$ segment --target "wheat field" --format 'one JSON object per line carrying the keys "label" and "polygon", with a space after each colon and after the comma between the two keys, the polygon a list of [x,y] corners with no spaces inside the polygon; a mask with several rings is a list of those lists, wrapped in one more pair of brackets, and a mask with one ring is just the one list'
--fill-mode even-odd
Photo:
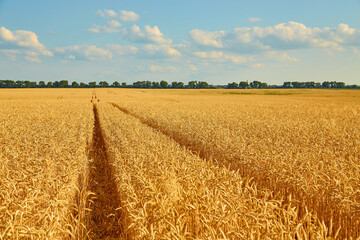
{"label": "wheat field", "polygon": [[40,89],[0,90],[0,239],[360,239],[360,92],[347,90],[158,90],[104,88],[100,89]]}

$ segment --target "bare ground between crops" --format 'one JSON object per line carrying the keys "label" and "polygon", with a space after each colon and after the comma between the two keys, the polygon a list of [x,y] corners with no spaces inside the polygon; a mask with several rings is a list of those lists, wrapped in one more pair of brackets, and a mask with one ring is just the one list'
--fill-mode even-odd
{"label": "bare ground between crops", "polygon": [[90,230],[89,237],[92,239],[119,239],[124,234],[121,218],[121,209],[120,211],[121,201],[113,173],[114,171],[109,158],[107,154],[105,142],[99,119],[98,111],[96,105],[94,104],[93,108],[95,120],[93,134],[93,141],[89,156],[91,160],[90,165],[88,185],[91,192],[95,194],[93,199],[93,203],[90,204],[91,211],[87,217],[86,229]]}

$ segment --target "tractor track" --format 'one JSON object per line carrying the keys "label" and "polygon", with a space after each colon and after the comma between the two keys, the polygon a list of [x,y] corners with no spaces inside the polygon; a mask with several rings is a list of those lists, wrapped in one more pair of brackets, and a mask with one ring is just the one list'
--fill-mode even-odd
{"label": "tractor track", "polygon": [[[359,218],[352,214],[344,212],[338,205],[338,202],[329,196],[325,196],[321,199],[312,196],[292,183],[278,181],[268,174],[267,169],[263,169],[258,166],[251,166],[248,164],[242,164],[240,158],[236,165],[228,165],[230,170],[239,171],[243,177],[251,178],[259,189],[268,189],[274,192],[273,199],[284,199],[283,205],[289,205],[290,201],[292,206],[296,206],[298,209],[300,218],[307,214],[308,209],[309,211],[317,215],[327,226],[333,226],[332,232],[340,231],[338,236],[341,239],[352,237],[360,235],[359,225]],[[185,141],[184,138],[178,137],[171,132],[163,129],[154,121],[146,119],[115,103],[109,103],[122,112],[131,116],[137,119],[142,123],[155,130],[165,135],[177,143],[181,146],[186,148],[190,151],[204,160],[215,159],[218,157],[209,156],[209,154],[202,148],[200,143],[193,146],[194,145]],[[294,199],[298,199],[295,202],[287,199],[289,195]],[[231,162],[223,156],[228,164]]]}
{"label": "tractor track", "polygon": [[121,201],[116,182],[113,173],[114,171],[107,153],[106,144],[102,130],[97,109],[96,104],[93,104],[93,109],[95,121],[94,120],[93,138],[92,145],[90,149],[89,156],[90,161],[89,165],[88,188],[94,195],[89,205],[90,211],[87,216],[86,223],[86,229],[91,232],[87,235],[92,239],[118,239],[124,235],[123,227],[121,219],[121,209],[120,211]]}

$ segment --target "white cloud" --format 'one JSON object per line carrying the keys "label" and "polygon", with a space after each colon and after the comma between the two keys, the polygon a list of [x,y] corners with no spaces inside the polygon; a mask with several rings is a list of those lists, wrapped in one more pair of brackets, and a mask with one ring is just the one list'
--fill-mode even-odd
{"label": "white cloud", "polygon": [[134,46],[124,46],[117,44],[108,44],[107,43],[106,48],[119,55],[131,55],[136,56],[140,58],[147,59],[171,58],[181,56],[180,52],[172,46],[170,45],[154,45],[150,44],[144,45],[138,48]]}
{"label": "white cloud", "polygon": [[136,54],[139,50],[139,49],[133,46],[124,46],[117,44],[107,44],[106,47],[111,50],[120,55],[131,55]]}
{"label": "white cloud", "polygon": [[[0,49],[3,49],[3,52],[13,60],[15,60],[17,55],[28,55],[24,57],[25,60],[33,62],[40,62],[42,61],[37,57],[41,55],[44,56],[53,56],[53,53],[46,48],[43,44],[38,41],[38,36],[34,32],[22,30],[17,30],[13,32],[5,27],[0,27]],[[32,59],[28,54],[30,51],[32,55],[36,54],[36,60],[33,56]]]}
{"label": "white cloud", "polygon": [[269,58],[274,59],[280,62],[291,62],[295,63],[296,62],[300,62],[300,60],[296,58],[289,56],[288,56],[287,52],[271,51],[269,52],[267,52],[266,56]]}
{"label": "white cloud", "polygon": [[177,72],[177,68],[173,66],[166,66],[162,67],[164,66],[154,65],[150,65],[149,68],[150,71],[155,72]]}
{"label": "white cloud", "polygon": [[139,15],[134,12],[130,11],[120,11],[120,18],[122,21],[129,22],[134,22],[138,20],[139,19]]}
{"label": "white cloud", "polygon": [[29,56],[25,56],[24,59],[30,62],[39,63],[43,62],[37,57]]}
{"label": "white cloud", "polygon": [[224,54],[223,52],[219,51],[213,51],[209,52],[194,52],[194,55],[200,58],[211,60],[219,62],[230,62],[238,64],[242,64],[247,62],[247,61],[246,57],[235,55]]}
{"label": "white cloud", "polygon": [[222,31],[211,32],[197,29],[190,31],[190,40],[199,47],[214,49],[218,48],[233,52],[247,53],[259,51],[280,50],[287,50],[307,48],[324,48],[333,49],[339,51],[343,50],[343,46],[356,45],[360,45],[360,31],[352,28],[345,24],[340,24],[336,27],[332,28],[310,28],[301,23],[295,22],[289,22],[263,28],[259,27],[247,28],[235,28],[232,32]]}
{"label": "white cloud", "polygon": [[150,45],[145,45],[142,50],[144,51],[142,52],[149,56],[166,57],[176,57],[181,55],[179,51],[175,49],[168,45],[152,45],[148,44]]}
{"label": "white cloud", "polygon": [[94,24],[92,28],[88,29],[89,32],[96,33],[107,33],[120,32],[121,23],[115,20],[109,20],[108,22],[107,20],[107,25],[102,25],[104,26]]}
{"label": "white cloud", "polygon": [[162,34],[157,26],[152,27],[146,24],[143,32],[138,25],[134,25],[129,29],[123,29],[122,34],[124,38],[128,40],[133,42],[146,43],[168,44],[171,44],[172,40],[166,37]]}
{"label": "white cloud", "polygon": [[262,19],[260,18],[248,18],[248,21],[252,23],[262,21]]}
{"label": "white cloud", "polygon": [[225,31],[213,32],[204,31],[204,30],[195,29],[190,31],[190,36],[193,41],[197,44],[200,45],[213,47],[218,48],[222,48],[223,46],[221,40],[225,34]]}
{"label": "white cloud", "polygon": [[112,53],[110,50],[106,49],[100,48],[94,45],[73,45],[75,46],[60,47],[55,49],[55,51],[61,55],[66,59],[75,60],[75,59],[86,60],[107,60],[112,59]]}
{"label": "white cloud", "polygon": [[97,11],[97,15],[98,15],[104,18],[116,18],[118,16],[116,12],[112,10],[108,10],[104,9],[105,10],[99,10]]}

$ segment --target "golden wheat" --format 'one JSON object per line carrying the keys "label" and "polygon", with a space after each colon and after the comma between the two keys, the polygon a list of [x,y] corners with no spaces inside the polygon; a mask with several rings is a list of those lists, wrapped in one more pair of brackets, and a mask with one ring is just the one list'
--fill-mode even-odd
{"label": "golden wheat", "polygon": [[[73,104],[73,102],[35,101],[15,100],[17,101],[1,101],[0,106],[0,224],[0,239],[16,239],[20,238],[33,239],[57,239],[78,234],[80,227],[76,228],[79,216],[75,196],[79,186],[79,175],[87,169],[87,142],[91,140],[92,124],[91,103]],[[78,192],[79,196],[86,193]]]}
{"label": "golden wheat", "polygon": [[358,239],[360,235],[360,129],[360,91],[298,90],[158,90],[124,89],[19,89],[19,90],[0,90],[0,239],[114,239]]}

